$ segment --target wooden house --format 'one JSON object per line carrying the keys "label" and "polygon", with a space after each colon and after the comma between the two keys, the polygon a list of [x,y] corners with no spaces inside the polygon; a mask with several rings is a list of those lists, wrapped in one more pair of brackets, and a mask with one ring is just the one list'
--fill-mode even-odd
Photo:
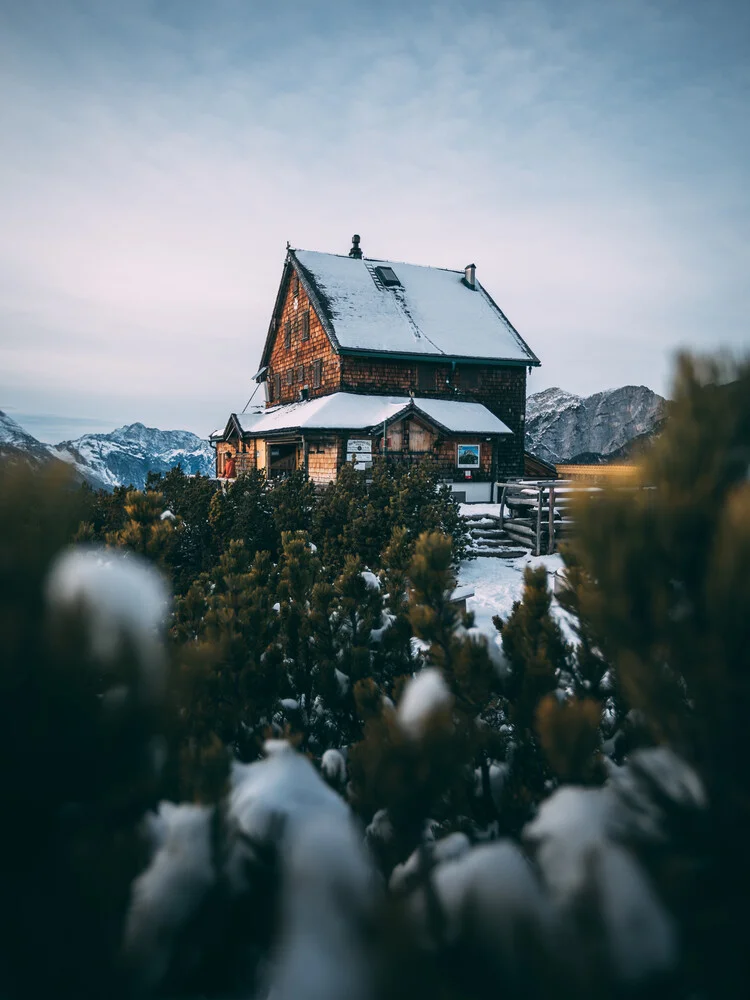
{"label": "wooden house", "polygon": [[365,258],[356,235],[348,255],[288,249],[265,345],[255,380],[264,387],[264,404],[250,412],[231,414],[225,427],[211,436],[216,448],[217,476],[223,476],[227,452],[234,453],[236,472],[257,467],[273,478],[302,467],[317,484],[331,482],[345,461],[364,469],[376,461],[411,463],[430,456],[439,467],[442,478],[470,501],[490,499],[490,484],[497,479],[523,475],[526,373],[540,362],[477,279],[474,264],[458,271]]}

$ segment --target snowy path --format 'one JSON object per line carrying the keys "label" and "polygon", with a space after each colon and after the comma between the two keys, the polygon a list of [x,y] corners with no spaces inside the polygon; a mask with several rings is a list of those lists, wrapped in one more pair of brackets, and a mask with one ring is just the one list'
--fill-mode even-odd
{"label": "snowy path", "polygon": [[[490,558],[467,561],[460,564],[458,586],[471,586],[474,590],[474,597],[467,599],[467,609],[474,612],[477,626],[492,638],[498,636],[491,619],[496,613],[506,618],[511,612],[513,603],[521,598],[523,587],[523,571],[527,565],[535,566],[544,565],[550,575],[563,565],[560,556],[556,554],[551,556],[533,557],[529,555],[512,561]],[[552,609],[565,626],[563,613],[554,600]]]}

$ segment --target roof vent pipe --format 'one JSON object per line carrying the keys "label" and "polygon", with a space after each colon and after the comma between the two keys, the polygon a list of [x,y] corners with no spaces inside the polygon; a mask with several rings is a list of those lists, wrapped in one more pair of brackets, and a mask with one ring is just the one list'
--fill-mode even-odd
{"label": "roof vent pipe", "polygon": [[356,234],[352,238],[352,246],[349,252],[349,256],[356,259],[362,259],[363,253],[359,245],[360,241],[360,236]]}
{"label": "roof vent pipe", "polygon": [[475,288],[475,281],[476,265],[472,263],[465,267],[464,281],[467,286],[473,289]]}

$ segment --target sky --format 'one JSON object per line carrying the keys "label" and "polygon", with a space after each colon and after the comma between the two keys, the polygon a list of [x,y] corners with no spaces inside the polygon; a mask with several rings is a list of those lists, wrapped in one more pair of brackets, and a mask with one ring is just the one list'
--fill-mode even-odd
{"label": "sky", "polygon": [[459,268],[476,261],[477,276],[543,362],[529,379],[529,392],[556,385],[581,395],[624,384],[644,384],[667,395],[676,350],[745,352],[750,346],[750,5],[739,0],[434,0],[305,0],[0,0],[0,407],[43,441],[57,441],[135,421],[207,435],[250,397],[288,242],[294,247],[346,253],[358,232],[366,256]]}

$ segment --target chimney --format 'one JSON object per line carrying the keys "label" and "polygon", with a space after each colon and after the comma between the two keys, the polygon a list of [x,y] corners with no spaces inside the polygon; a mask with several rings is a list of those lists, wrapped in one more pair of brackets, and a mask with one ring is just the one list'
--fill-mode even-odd
{"label": "chimney", "polygon": [[475,287],[475,280],[476,266],[473,262],[465,267],[464,282],[469,288],[474,289]]}
{"label": "chimney", "polygon": [[363,255],[362,251],[359,245],[360,241],[360,236],[356,234],[352,238],[352,246],[349,252],[349,256],[356,259],[361,259]]}

